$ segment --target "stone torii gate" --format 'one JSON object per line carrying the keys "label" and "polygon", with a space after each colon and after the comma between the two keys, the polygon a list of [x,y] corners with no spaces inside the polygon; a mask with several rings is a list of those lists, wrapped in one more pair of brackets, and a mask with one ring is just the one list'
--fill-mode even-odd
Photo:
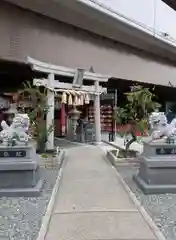
{"label": "stone torii gate", "polygon": [[[46,119],[47,128],[54,123],[54,111],[55,105],[54,107],[55,102],[54,100],[55,92],[67,90],[72,90],[85,93],[94,95],[95,127],[95,139],[97,144],[101,142],[101,132],[100,109],[100,93],[106,93],[106,88],[102,88],[99,84],[101,82],[107,82],[110,76],[106,76],[99,74],[94,73],[80,69],[72,69],[60,66],[53,65],[36,60],[30,57],[27,57],[27,64],[31,65],[32,70],[42,72],[48,74],[47,79],[34,79],[33,82],[34,85],[38,85],[46,87],[48,89],[47,94],[47,103],[50,107]],[[73,83],[65,83],[55,80],[55,75],[73,77]],[[54,130],[48,137],[47,146],[47,150],[54,149]],[[94,81],[94,85],[90,86],[86,86],[82,84],[84,79]]]}

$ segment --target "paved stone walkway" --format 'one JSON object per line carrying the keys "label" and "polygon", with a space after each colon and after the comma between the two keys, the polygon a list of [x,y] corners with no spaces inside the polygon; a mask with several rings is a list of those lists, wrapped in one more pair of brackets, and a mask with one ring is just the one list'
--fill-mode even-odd
{"label": "paved stone walkway", "polygon": [[102,151],[98,147],[92,146],[83,146],[68,149],[67,160],[63,170],[63,176],[60,188],[58,192],[56,201],[47,234],[45,238],[47,240],[157,240],[154,234],[122,186],[116,174],[116,170],[104,159]]}

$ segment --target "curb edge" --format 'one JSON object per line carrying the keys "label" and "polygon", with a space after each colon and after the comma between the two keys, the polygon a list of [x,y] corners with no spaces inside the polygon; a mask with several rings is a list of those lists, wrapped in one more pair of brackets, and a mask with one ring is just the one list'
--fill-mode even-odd
{"label": "curb edge", "polygon": [[115,166],[112,165],[106,155],[105,151],[102,150],[104,149],[100,149],[103,151],[104,155],[108,162],[109,162],[116,172],[116,174],[122,185],[122,186],[128,194],[131,199],[137,208],[138,210],[141,214],[143,218],[146,222],[154,234],[156,236],[157,240],[166,240],[166,239],[163,234],[156,225],[152,219],[144,208],[138,200],[134,193],[131,190],[125,181],[115,167]]}
{"label": "curb edge", "polygon": [[49,225],[51,217],[55,202],[56,196],[58,192],[59,186],[62,178],[63,166],[64,160],[66,157],[66,152],[64,150],[60,150],[60,156],[58,156],[61,160],[60,169],[59,169],[57,178],[53,189],[52,192],[50,199],[45,212],[45,215],[43,216],[41,225],[37,238],[37,240],[44,240],[47,233],[47,232]]}
{"label": "curb edge", "polygon": [[156,225],[145,209],[138,200],[134,193],[131,190],[122,177],[118,172],[116,169],[117,175],[117,176],[119,179],[126,192],[127,192],[133,202],[136,206],[139,211],[144,219],[146,221],[150,228],[153,232],[155,236],[156,236],[158,240],[166,240],[166,239],[162,233]]}

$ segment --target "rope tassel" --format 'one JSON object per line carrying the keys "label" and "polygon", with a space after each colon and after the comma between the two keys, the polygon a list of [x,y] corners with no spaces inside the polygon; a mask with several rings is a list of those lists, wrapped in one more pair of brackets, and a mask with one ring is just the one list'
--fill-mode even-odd
{"label": "rope tassel", "polygon": [[84,103],[84,95],[81,95],[80,98],[80,105],[82,105],[83,107]]}
{"label": "rope tassel", "polygon": [[70,94],[69,93],[68,101],[68,105],[73,105],[72,95]]}
{"label": "rope tassel", "polygon": [[78,98],[75,94],[74,105],[77,106],[78,104]]}
{"label": "rope tassel", "polygon": [[67,96],[65,92],[63,92],[62,97],[62,98],[61,102],[65,104],[67,103]]}
{"label": "rope tassel", "polygon": [[85,101],[84,99],[85,103],[85,104],[89,104],[90,100],[89,95],[87,93],[85,96]]}

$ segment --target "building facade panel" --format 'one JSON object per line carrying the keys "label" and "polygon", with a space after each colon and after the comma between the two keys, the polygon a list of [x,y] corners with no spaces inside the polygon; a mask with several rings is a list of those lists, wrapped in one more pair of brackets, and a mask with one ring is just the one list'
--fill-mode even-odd
{"label": "building facade panel", "polygon": [[[176,16],[175,12],[172,8],[176,8],[176,0],[135,0],[131,1],[127,0],[85,0],[89,3],[90,2],[100,6],[101,5],[110,10],[109,14],[116,13],[116,18],[121,18],[122,20],[130,25],[149,33],[157,38],[174,46],[176,46],[176,31],[175,33]],[[166,32],[169,36],[164,36]],[[81,1],[83,0],[78,0]]]}
{"label": "building facade panel", "polygon": [[170,82],[174,81],[176,74],[176,68],[169,63],[153,56],[139,51],[123,45],[73,27],[69,25],[52,20],[46,17],[40,16],[29,11],[20,9],[10,5],[0,4],[0,31],[1,35],[0,54],[0,58],[3,59],[15,61],[25,62],[26,56],[30,56],[36,59],[58,65],[74,68],[83,68],[89,70],[92,66],[95,72],[113,76],[117,78],[167,85]]}
{"label": "building facade panel", "polygon": [[[155,6],[154,1],[157,1],[155,0],[135,0],[131,1],[127,0],[89,0],[99,4],[101,4],[120,15],[124,16],[124,18],[129,18],[126,20],[131,20],[131,25],[133,22],[137,25],[144,25],[142,26],[152,30],[153,28],[154,30],[154,8]],[[145,12],[144,10],[145,8]]]}

